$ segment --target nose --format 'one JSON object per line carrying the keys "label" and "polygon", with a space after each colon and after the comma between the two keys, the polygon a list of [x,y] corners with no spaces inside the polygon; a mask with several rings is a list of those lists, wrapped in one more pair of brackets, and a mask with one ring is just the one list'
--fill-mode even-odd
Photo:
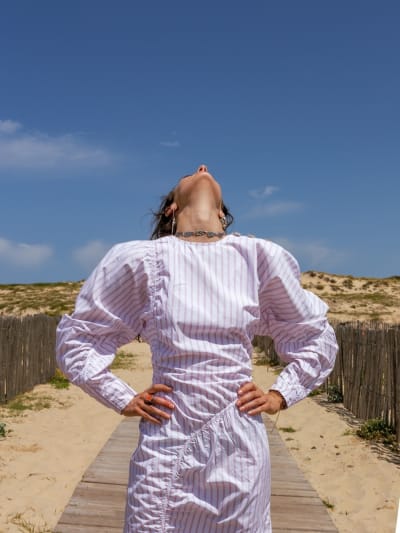
{"label": "nose", "polygon": [[197,172],[208,172],[208,170],[207,166],[203,164],[204,165],[200,165]]}

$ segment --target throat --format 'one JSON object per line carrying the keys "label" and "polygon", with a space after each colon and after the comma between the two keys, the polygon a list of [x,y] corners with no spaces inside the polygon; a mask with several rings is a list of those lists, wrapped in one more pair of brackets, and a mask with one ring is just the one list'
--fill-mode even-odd
{"label": "throat", "polygon": [[175,236],[180,239],[189,240],[197,242],[208,242],[218,240],[224,237],[225,233],[220,216],[220,209],[215,205],[205,205],[200,203],[196,205],[187,205],[177,211]]}

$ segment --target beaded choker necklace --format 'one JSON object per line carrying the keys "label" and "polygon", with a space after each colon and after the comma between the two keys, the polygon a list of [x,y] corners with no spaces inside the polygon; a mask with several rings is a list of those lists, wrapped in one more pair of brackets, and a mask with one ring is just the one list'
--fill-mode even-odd
{"label": "beaded choker necklace", "polygon": [[183,238],[192,237],[201,237],[205,236],[209,238],[217,237],[221,239],[224,235],[225,237],[225,232],[215,232],[202,230],[198,230],[196,231],[176,232],[175,235],[177,237],[185,237]]}

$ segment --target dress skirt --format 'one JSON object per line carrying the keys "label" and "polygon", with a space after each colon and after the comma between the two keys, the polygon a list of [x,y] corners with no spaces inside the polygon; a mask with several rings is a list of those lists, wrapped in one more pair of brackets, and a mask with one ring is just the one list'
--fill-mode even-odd
{"label": "dress skirt", "polygon": [[193,433],[181,432],[179,410],[165,423],[160,426],[142,420],[139,445],[131,458],[124,533],[215,533],[267,533],[271,531],[270,514],[270,463],[268,442],[264,424],[260,415],[252,417],[239,411],[234,400],[202,424]]}

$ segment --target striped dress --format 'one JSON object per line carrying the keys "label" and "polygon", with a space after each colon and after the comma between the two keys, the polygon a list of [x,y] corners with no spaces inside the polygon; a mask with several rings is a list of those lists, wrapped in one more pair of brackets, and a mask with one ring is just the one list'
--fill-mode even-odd
{"label": "striped dress", "polygon": [[94,271],[83,287],[71,316],[65,315],[58,326],[57,359],[60,367],[73,382],[104,404],[120,412],[135,395],[135,390],[109,371],[117,347],[130,341],[139,334],[150,344],[152,354],[153,383],[163,383],[172,387],[174,392],[164,395],[176,404],[171,419],[158,425],[141,420],[139,445],[131,458],[124,533],[266,533],[271,531],[270,512],[270,467],[268,442],[262,418],[240,413],[236,405],[238,387],[251,379],[252,337],[257,334],[273,336],[277,351],[288,364],[277,379],[272,388],[281,392],[289,406],[305,397],[312,389],[320,385],[332,369],[337,348],[334,334],[326,319],[327,306],[318,297],[300,287],[298,263],[288,252],[274,243],[260,239],[235,235],[230,235],[218,241],[205,243],[183,241],[172,236],[152,241],[134,241],[114,246]]}

